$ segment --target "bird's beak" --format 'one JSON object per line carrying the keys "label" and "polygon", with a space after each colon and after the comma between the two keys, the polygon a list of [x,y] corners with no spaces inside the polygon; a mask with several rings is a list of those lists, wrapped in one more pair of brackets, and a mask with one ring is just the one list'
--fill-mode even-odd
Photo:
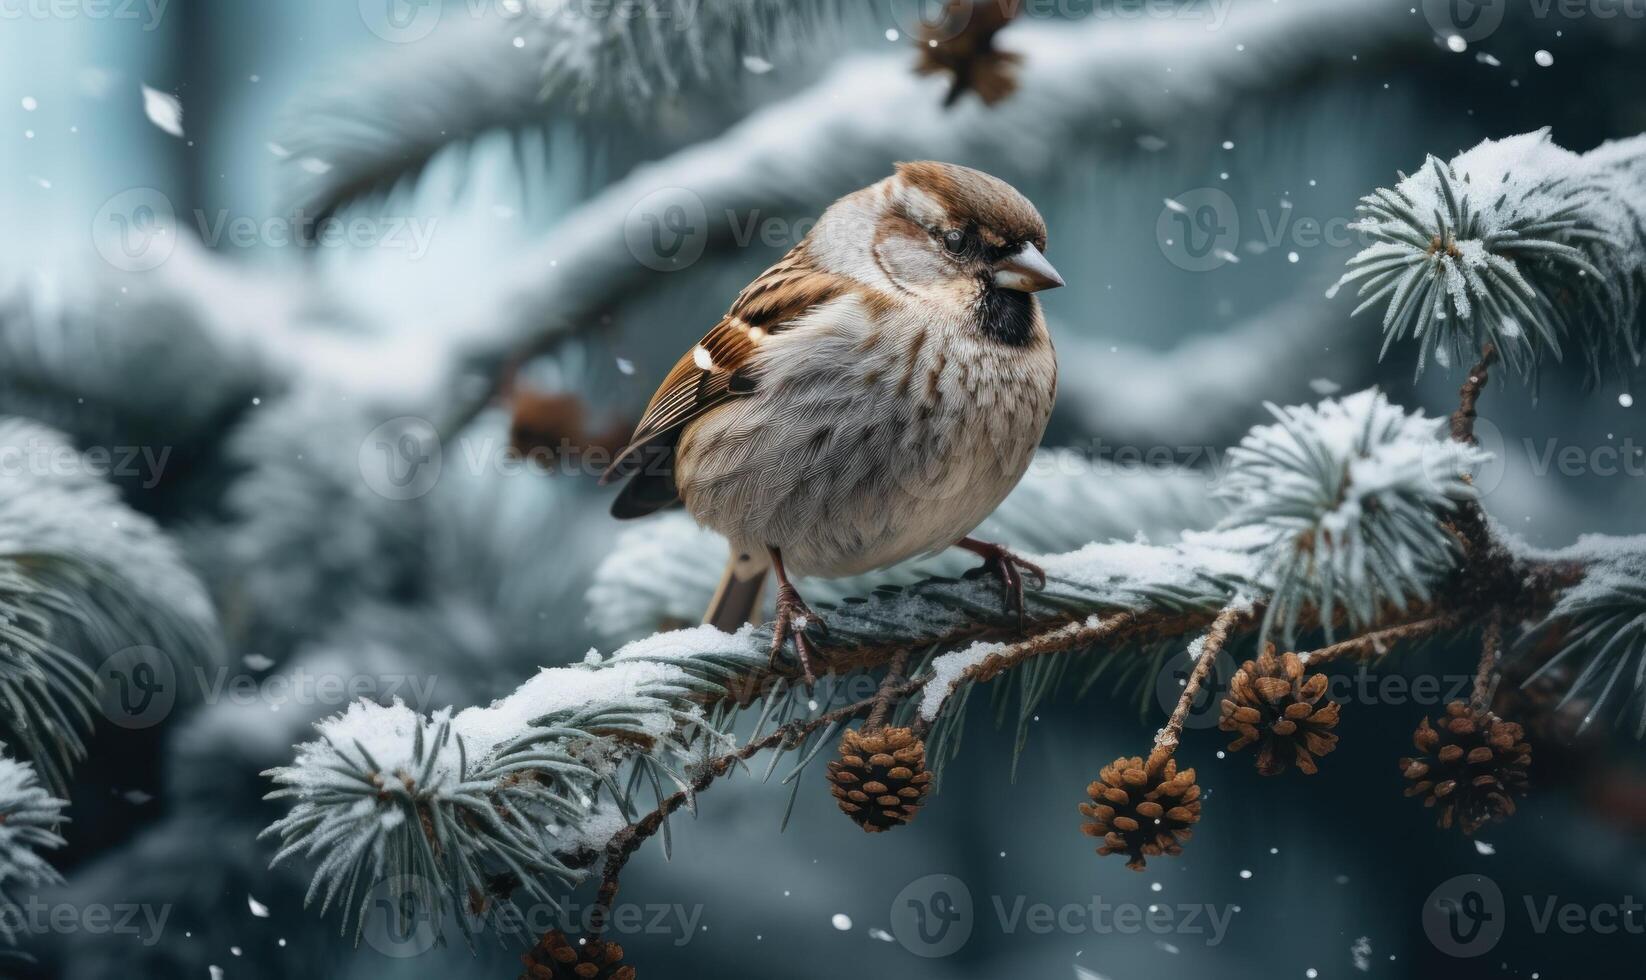
{"label": "bird's beak", "polygon": [[1020,250],[995,264],[994,281],[1000,287],[1008,290],[1032,293],[1065,285],[1065,281],[1039,250],[1031,243],[1025,243]]}

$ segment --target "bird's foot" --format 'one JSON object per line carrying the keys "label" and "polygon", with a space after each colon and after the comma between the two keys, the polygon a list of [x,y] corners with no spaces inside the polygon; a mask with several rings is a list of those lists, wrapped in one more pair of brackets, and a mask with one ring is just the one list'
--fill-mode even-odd
{"label": "bird's foot", "polygon": [[782,583],[777,594],[777,611],[773,629],[770,664],[774,668],[786,642],[792,639],[801,665],[804,682],[809,689],[816,683],[816,675],[813,668],[814,659],[826,664],[828,660],[815,649],[806,634],[811,630],[827,637],[827,623],[810,609],[791,585]]}
{"label": "bird's foot", "polygon": [[1025,579],[1032,581],[1037,591],[1046,586],[1046,573],[1041,567],[1022,558],[1000,545],[966,539],[958,545],[981,556],[985,560],[982,565],[968,573],[968,579],[990,574],[997,577],[1002,585],[1004,607],[1007,612],[1017,611],[1020,632],[1026,632]]}

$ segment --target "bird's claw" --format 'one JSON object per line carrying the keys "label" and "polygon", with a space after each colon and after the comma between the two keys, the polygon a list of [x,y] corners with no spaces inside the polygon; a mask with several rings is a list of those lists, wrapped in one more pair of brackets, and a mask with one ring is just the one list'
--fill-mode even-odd
{"label": "bird's claw", "polygon": [[975,570],[973,575],[993,575],[999,579],[1002,587],[1004,608],[1008,612],[1017,611],[1019,631],[1026,632],[1025,576],[1037,591],[1045,588],[1047,581],[1046,573],[1041,567],[1020,557],[1003,547],[995,545],[988,545],[976,550],[984,559],[984,564]]}
{"label": "bird's claw", "polygon": [[785,584],[779,587],[777,598],[777,614],[774,622],[769,665],[774,668],[785,644],[792,639],[801,665],[804,682],[809,689],[817,682],[812,664],[814,659],[827,662],[812,645],[807,636],[808,631],[813,631],[825,637],[829,636],[828,623],[811,611],[792,586]]}

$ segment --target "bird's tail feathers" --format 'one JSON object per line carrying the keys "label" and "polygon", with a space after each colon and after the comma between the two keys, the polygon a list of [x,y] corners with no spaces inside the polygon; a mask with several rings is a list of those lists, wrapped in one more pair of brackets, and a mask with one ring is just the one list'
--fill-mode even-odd
{"label": "bird's tail feathers", "polygon": [[771,561],[763,551],[738,552],[735,548],[703,621],[727,633],[735,632],[747,623],[758,622],[761,612],[761,602]]}

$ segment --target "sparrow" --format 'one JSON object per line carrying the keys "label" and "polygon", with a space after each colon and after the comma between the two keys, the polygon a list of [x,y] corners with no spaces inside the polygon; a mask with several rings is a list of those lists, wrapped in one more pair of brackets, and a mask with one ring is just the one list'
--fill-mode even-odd
{"label": "sparrow", "polygon": [[728,538],[731,557],[704,621],[731,633],[755,616],[769,570],[779,583],[771,649],[773,665],[791,639],[807,684],[814,683],[816,651],[806,632],[828,633],[791,583],[790,576],[839,577],[860,574],[956,546],[980,555],[1022,620],[1024,576],[1043,588],[1045,572],[1002,547],[968,536],[1019,483],[1044,433],[1056,395],[1057,360],[1036,293],[1065,284],[1045,256],[1048,230],[1034,205],[1006,182],[979,171],[939,161],[896,164],[894,175],[839,199],[825,211],[804,239],[741,292],[726,315],[671,369],[604,479],[627,478],[611,510],[616,519],[633,519],[682,504],[699,524]]}

